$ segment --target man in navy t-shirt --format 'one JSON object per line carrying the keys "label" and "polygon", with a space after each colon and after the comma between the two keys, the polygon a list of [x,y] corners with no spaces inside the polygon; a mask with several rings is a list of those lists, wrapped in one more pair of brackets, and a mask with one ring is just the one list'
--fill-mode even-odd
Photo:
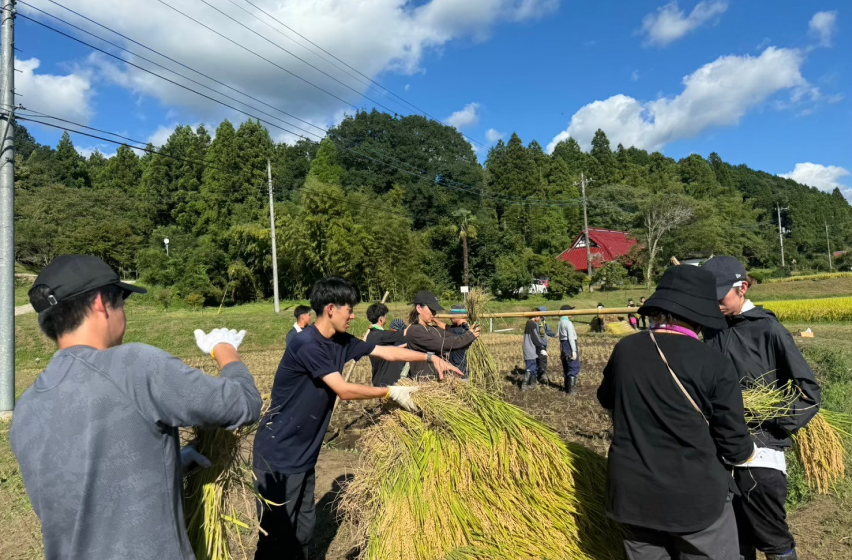
{"label": "man in navy t-shirt", "polygon": [[359,301],[358,292],[352,284],[340,278],[327,278],[316,283],[309,299],[317,317],[315,324],[305,328],[286,350],[274,379],[270,412],[262,419],[254,444],[254,466],[258,492],[267,500],[280,506],[265,504],[261,507],[261,530],[255,560],[270,558],[307,560],[309,543],[312,537],[315,523],[315,466],[330,420],[336,397],[345,400],[382,398],[394,400],[409,412],[417,409],[410,395],[417,387],[373,387],[349,383],[341,376],[345,362],[371,356],[394,362],[431,362],[439,373],[452,372],[461,375],[460,371],[440,357],[393,346],[377,346],[362,341],[346,332],[354,316],[353,308]]}

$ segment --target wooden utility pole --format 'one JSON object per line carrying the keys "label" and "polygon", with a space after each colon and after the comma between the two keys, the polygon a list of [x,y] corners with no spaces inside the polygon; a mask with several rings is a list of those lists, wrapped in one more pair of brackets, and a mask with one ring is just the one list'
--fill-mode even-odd
{"label": "wooden utility pole", "polygon": [[783,236],[783,230],[781,222],[780,205],[776,205],[777,211],[778,220],[779,236],[781,252],[781,258],[782,268],[786,268],[785,261],[784,251]]}
{"label": "wooden utility pole", "polygon": [[827,222],[824,222],[826,234],[827,247],[828,253],[829,266],[830,270],[833,270],[832,256],[830,244],[829,233],[829,228]]}
{"label": "wooden utility pole", "polygon": [[273,191],[271,172],[271,163],[269,158],[267,162],[268,174],[268,187],[270,214],[271,234],[272,261],[273,279],[274,307],[274,313],[280,313],[279,298],[278,276],[277,267],[277,250],[275,224],[274,210]]}
{"label": "wooden utility pole", "polygon": [[583,208],[584,221],[585,243],[587,262],[587,274],[590,279],[592,276],[592,264],[590,248],[589,231],[587,209],[586,186],[586,181],[584,173],[581,173],[581,185]]}

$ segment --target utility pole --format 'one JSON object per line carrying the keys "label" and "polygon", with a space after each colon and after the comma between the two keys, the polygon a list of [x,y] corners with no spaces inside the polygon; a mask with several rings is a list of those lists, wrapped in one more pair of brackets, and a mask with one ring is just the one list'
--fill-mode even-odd
{"label": "utility pole", "polygon": [[587,260],[587,274],[590,279],[592,276],[592,264],[590,248],[589,231],[587,211],[586,186],[586,181],[584,173],[581,172],[581,184],[584,220],[585,244]]}
{"label": "utility pole", "polygon": [[271,235],[272,257],[273,280],[274,302],[274,309],[275,313],[280,313],[279,300],[278,278],[277,265],[277,250],[274,212],[273,191],[271,171],[271,163],[269,158],[267,162],[268,174],[268,186],[270,213]]}
{"label": "utility pole", "polygon": [[776,204],[778,220],[779,236],[781,252],[781,258],[782,268],[786,268],[785,261],[784,251],[783,236],[783,231],[781,223],[780,205]]}
{"label": "utility pole", "polygon": [[829,228],[827,222],[824,221],[826,236],[828,254],[829,266],[830,270],[833,270],[832,257],[832,256],[829,237]]}
{"label": "utility pole", "polygon": [[2,0],[2,48],[0,48],[0,73],[2,77],[2,92],[0,92],[0,120],[2,124],[2,138],[0,152],[0,418],[7,418],[11,417],[15,402],[15,339],[14,294],[15,245],[14,240],[14,183],[15,179],[14,158],[15,153],[14,148],[14,20],[16,12],[13,0]]}

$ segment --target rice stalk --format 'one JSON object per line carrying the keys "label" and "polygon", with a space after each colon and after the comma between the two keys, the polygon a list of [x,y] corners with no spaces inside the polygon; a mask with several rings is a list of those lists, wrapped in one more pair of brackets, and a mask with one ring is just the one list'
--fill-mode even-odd
{"label": "rice stalk", "polygon": [[[470,346],[467,353],[468,367],[470,374],[470,382],[479,387],[494,393],[501,393],[504,384],[497,363],[488,347],[480,336]],[[473,327],[479,323],[480,316],[484,313],[488,298],[480,288],[473,288],[468,295],[466,306],[469,324]]]}
{"label": "rice stalk", "polygon": [[422,384],[414,396],[423,417],[400,411],[388,416],[365,434],[361,466],[341,498],[341,508],[361,541],[360,558],[371,560],[496,559],[561,558],[611,560],[623,558],[619,529],[605,516],[603,496],[606,474],[606,459],[586,449],[565,444],[554,431],[517,408],[475,386],[454,381]]}

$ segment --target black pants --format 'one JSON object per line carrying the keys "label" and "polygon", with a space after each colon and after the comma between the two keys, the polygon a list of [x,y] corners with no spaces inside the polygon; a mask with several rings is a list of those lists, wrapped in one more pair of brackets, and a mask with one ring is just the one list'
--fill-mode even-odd
{"label": "black pants", "polygon": [[536,359],[537,369],[537,377],[539,381],[547,375],[548,361],[548,356],[543,356],[539,355]]}
{"label": "black pants", "polygon": [[260,526],[267,534],[260,533],[254,560],[304,560],[308,558],[308,545],[312,538],[316,521],[315,500],[315,473],[314,469],[304,473],[290,474],[273,473],[255,468],[256,486],[261,496],[281,506],[275,506],[259,503]]}
{"label": "black pants", "polygon": [[783,554],[795,548],[796,544],[787,524],[785,505],[787,494],[787,477],[783,472],[769,468],[754,467],[734,469],[734,479],[742,494],[734,498],[734,509],[736,514],[741,554],[747,557],[756,549],[767,554]]}
{"label": "black pants", "polygon": [[701,559],[712,560],[738,560],[739,555],[735,541],[737,530],[730,495],[725,504],[722,514],[715,522],[705,529],[691,533],[677,533],[657,530],[635,526],[626,526],[624,544],[629,560],[697,560]]}

